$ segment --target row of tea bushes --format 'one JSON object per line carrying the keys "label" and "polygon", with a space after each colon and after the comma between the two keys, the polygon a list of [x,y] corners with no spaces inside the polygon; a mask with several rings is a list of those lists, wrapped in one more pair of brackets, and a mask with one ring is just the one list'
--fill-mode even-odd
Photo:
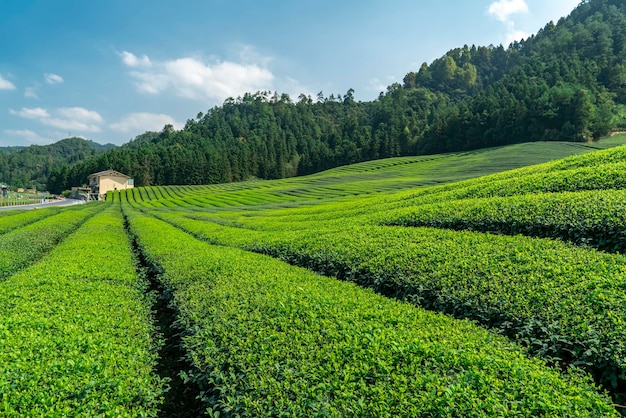
{"label": "row of tea bushes", "polygon": [[[483,199],[514,196],[536,193],[578,192],[588,190],[612,190],[626,187],[626,163],[619,156],[626,152],[618,148],[616,149],[588,154],[559,161],[497,174],[447,185],[414,190],[393,195],[346,200],[336,205],[328,202],[321,204],[317,213],[324,217],[333,216],[335,211],[342,217],[346,217],[369,211],[378,213],[399,208],[416,208],[425,204],[445,203],[461,199]],[[135,191],[130,196],[130,200],[150,208],[156,204],[170,208],[185,207],[195,210],[203,208],[217,212],[219,207],[231,208],[235,206],[247,211],[245,204],[251,199],[256,199],[257,193],[265,194],[266,183],[254,184],[250,183],[248,189],[239,191],[235,200],[230,200],[229,193],[221,194],[218,187],[213,195],[206,187],[168,187],[177,192],[169,197],[156,200],[140,199]],[[282,205],[300,206],[301,203],[292,202],[293,198],[284,193],[280,196],[275,196],[271,203],[278,207]]]}
{"label": "row of tea bushes", "polygon": [[518,234],[567,240],[578,244],[591,246],[605,251],[624,253],[626,249],[626,190],[598,190],[594,191],[532,194],[502,198],[472,199],[409,207],[377,214],[378,222],[387,225],[418,226],[479,231],[513,235]]}
{"label": "row of tea bushes", "polygon": [[536,171],[536,167],[532,167],[534,172],[526,173],[531,168],[521,169],[437,187],[427,188],[401,194],[399,205],[404,206],[443,202],[458,199],[501,197],[534,193],[543,193],[592,190],[598,190],[621,189],[626,188],[626,161],[610,163],[587,166],[572,169]]}
{"label": "row of tea bushes", "polygon": [[54,208],[45,208],[47,209],[29,210],[15,210],[7,211],[5,216],[0,217],[0,234],[3,234],[12,230],[29,224],[57,213],[58,209]]}
{"label": "row of tea bushes", "polygon": [[[626,161],[626,146],[619,146],[616,147],[574,156],[551,162],[546,164],[548,170],[552,171],[573,169],[581,167],[595,166],[605,164],[618,163]],[[541,166],[536,166],[542,168]]]}
{"label": "row of tea bushes", "polygon": [[[399,173],[390,172],[391,178],[383,172],[379,176],[373,175],[360,163],[356,166],[305,177],[265,182],[249,182],[222,184],[207,186],[166,186],[175,190],[178,199],[185,205],[196,205],[208,207],[239,206],[266,204],[277,201],[300,203],[305,200],[311,201],[337,197],[396,191],[425,183],[419,180],[422,171],[413,172],[407,169],[399,178],[395,176]],[[624,186],[623,176],[625,147],[621,147],[523,168],[448,185],[426,189],[408,194],[423,197],[427,195],[436,200],[434,194],[442,194],[449,197],[463,198],[497,195],[506,195],[539,191],[562,191],[604,189]],[[139,194],[135,200],[149,202],[167,200],[149,193]],[[381,161],[383,165],[403,164],[398,159]],[[363,176],[353,173],[346,177],[343,175],[352,170],[360,171]],[[441,181],[450,180],[442,173]],[[147,187],[145,191],[154,191],[154,187]]]}
{"label": "row of tea bushes", "polygon": [[203,387],[208,412],[242,417],[255,416],[421,416],[425,417],[520,416],[615,416],[616,412],[581,374],[563,376],[540,361],[526,358],[520,347],[469,322],[430,312],[380,296],[352,284],[317,275],[266,256],[236,249],[209,245],[168,224],[125,206],[130,227],[145,257],[160,274],[160,279],[171,294],[180,316],[184,345],[195,368],[186,377]]}
{"label": "row of tea bushes", "polygon": [[21,271],[0,284],[0,417],[66,416],[77,417],[139,417],[156,416],[165,384],[153,372],[157,355],[149,301],[144,294],[144,286],[136,274],[133,256],[119,210],[111,207],[93,217],[39,262]]}
{"label": "row of tea bushes", "polygon": [[[4,279],[37,260],[54,248],[62,239],[72,232],[88,218],[101,210],[105,206],[94,203],[71,208],[61,211],[56,214],[13,230],[2,235],[0,242],[0,282]],[[12,218],[2,218],[0,224]]]}
{"label": "row of tea bushes", "polygon": [[311,270],[357,283],[385,295],[409,301],[421,307],[451,314],[459,318],[469,318],[522,342],[534,353],[555,364],[580,366],[592,373],[595,378],[619,397],[624,396],[626,377],[626,314],[623,308],[626,304],[626,263],[623,257],[581,248],[557,241],[516,236],[501,236],[472,232],[462,232],[425,228],[344,225],[344,229],[322,223],[315,228],[291,228],[286,222],[283,230],[268,231],[243,229],[194,219],[186,214],[170,213],[159,215],[183,229],[212,243],[239,247],[269,255]]}

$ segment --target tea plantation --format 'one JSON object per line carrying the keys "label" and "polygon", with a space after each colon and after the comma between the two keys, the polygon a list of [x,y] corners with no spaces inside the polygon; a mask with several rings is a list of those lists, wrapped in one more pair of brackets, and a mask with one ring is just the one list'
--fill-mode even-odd
{"label": "tea plantation", "polygon": [[[300,416],[539,417],[607,417],[623,415],[626,394],[626,146],[597,150],[581,144],[522,144],[468,153],[372,161],[294,179],[199,186],[156,186],[109,193],[107,200],[69,208],[1,213],[0,220],[0,416],[208,416],[219,417]],[[624,142],[623,136],[605,141],[606,147]]]}

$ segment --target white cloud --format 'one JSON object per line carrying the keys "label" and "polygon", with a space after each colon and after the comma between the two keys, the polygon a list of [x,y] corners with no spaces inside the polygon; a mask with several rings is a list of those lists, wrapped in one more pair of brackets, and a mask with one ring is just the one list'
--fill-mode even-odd
{"label": "white cloud", "polygon": [[[246,62],[240,63],[225,61],[217,61],[209,62],[197,57],[187,57],[161,62],[152,62],[147,56],[143,55],[142,62],[150,62],[150,66],[139,69],[136,63],[136,56],[130,53],[122,54],[122,60],[129,67],[135,69],[129,73],[136,81],[136,86],[139,92],[150,94],[157,94],[167,91],[172,91],[177,96],[194,100],[205,100],[222,101],[229,97],[241,96],[247,92],[255,92],[261,90],[273,90],[274,74],[265,66],[269,59],[264,59],[255,54],[251,48],[244,48],[239,58]],[[257,63],[248,61],[256,59]]]}
{"label": "white cloud", "polygon": [[291,77],[287,77],[283,80],[281,80],[281,85],[282,89],[281,93],[283,92],[287,93],[290,97],[292,101],[297,102],[299,99],[300,95],[310,96],[314,100],[316,97],[317,93],[314,92],[307,87],[303,85],[297,80]]}
{"label": "white cloud", "polygon": [[4,76],[0,75],[0,90],[15,90],[16,88],[14,84],[2,77]]}
{"label": "white cloud", "polygon": [[40,108],[22,108],[19,112],[12,109],[9,112],[14,115],[29,119],[37,119],[44,125],[64,130],[71,130],[83,132],[101,132],[101,125],[104,121],[99,113],[80,107],[72,107],[70,108],[62,108],[56,109],[53,114],[54,118],[46,109]]}
{"label": "white cloud", "polygon": [[56,74],[52,73],[45,73],[44,75],[45,79],[48,84],[59,84],[64,82],[64,79],[60,76]]}
{"label": "white cloud", "polygon": [[40,108],[22,108],[19,112],[12,109],[8,111],[13,115],[14,115],[29,119],[33,119],[46,118],[50,116],[46,109]]}
{"label": "white cloud", "polygon": [[170,77],[170,81],[180,97],[200,100],[206,98],[224,99],[241,95],[246,92],[252,92],[271,88],[273,77],[270,71],[253,64],[240,64],[229,62],[223,62],[213,65],[208,65],[194,58],[185,58],[168,62],[163,66]]}
{"label": "white cloud", "polygon": [[396,78],[393,76],[387,76],[384,81],[377,78],[373,78],[368,81],[368,89],[375,91],[379,93],[382,92],[386,92],[388,87],[395,82],[396,82]]}
{"label": "white cloud", "polygon": [[59,129],[66,130],[72,130],[86,132],[100,132],[101,128],[97,125],[78,121],[76,120],[72,120],[56,118],[44,118],[46,119],[41,119],[41,123],[47,126]]}
{"label": "white cloud", "polygon": [[515,41],[519,41],[523,39],[527,39],[531,34],[527,32],[520,30],[515,29],[512,25],[509,29],[505,43],[505,45],[509,45],[513,42]]}
{"label": "white cloud", "polygon": [[102,123],[103,119],[99,113],[80,107],[72,107],[68,108],[61,108],[57,109],[57,113],[64,118],[87,123]]}
{"label": "white cloud", "polygon": [[120,55],[124,64],[130,67],[144,67],[148,68],[152,66],[150,59],[145,55],[141,57],[137,57],[137,56],[127,51],[122,52],[117,55]]}
{"label": "white cloud", "polygon": [[30,130],[24,129],[26,130],[15,130],[7,129],[4,130],[5,134],[12,136],[20,137],[27,142],[33,144],[45,144],[50,142],[50,139],[43,137],[36,133]]}
{"label": "white cloud", "polygon": [[118,122],[110,125],[110,128],[117,131],[127,133],[129,132],[142,133],[146,131],[160,131],[165,125],[169,124],[173,125],[175,129],[181,129],[182,125],[174,120],[171,116],[164,114],[157,114],[151,113],[139,112],[129,114]]}
{"label": "white cloud", "polygon": [[239,59],[242,63],[252,64],[256,64],[263,67],[267,67],[272,61],[271,57],[261,55],[255,48],[249,45],[241,45],[239,51],[238,55]]}
{"label": "white cloud", "polygon": [[157,94],[165,90],[169,86],[170,82],[168,76],[163,74],[149,73],[144,73],[136,71],[133,71],[129,74],[138,80],[136,84],[138,91],[142,93],[153,94]]}
{"label": "white cloud", "polygon": [[507,28],[507,33],[505,43],[506,46],[515,41],[519,41],[529,37],[530,33],[517,29],[516,26],[515,21],[511,19],[511,15],[522,13],[529,13],[529,8],[525,0],[498,0],[500,1],[493,2],[486,11],[500,21],[506,24]]}
{"label": "white cloud", "polygon": [[39,98],[36,92],[36,88],[34,87],[27,87],[24,92],[24,97],[26,98],[39,99]]}
{"label": "white cloud", "polygon": [[519,13],[528,13],[529,9],[527,4],[525,0],[500,0],[491,4],[488,9],[488,14],[495,16],[498,20],[509,23],[511,15]]}

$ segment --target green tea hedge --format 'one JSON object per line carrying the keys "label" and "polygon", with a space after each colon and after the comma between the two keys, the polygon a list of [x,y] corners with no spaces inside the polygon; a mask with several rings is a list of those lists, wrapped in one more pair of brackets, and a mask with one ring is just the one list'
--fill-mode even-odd
{"label": "green tea hedge", "polygon": [[351,284],[316,275],[265,256],[236,249],[208,245],[163,222],[126,208],[130,225],[144,254],[159,272],[180,313],[179,323],[185,333],[184,344],[195,367],[186,376],[205,387],[205,401],[209,412],[235,416],[377,416],[465,417],[478,416],[614,416],[617,412],[594,389],[582,375],[563,376],[540,361],[527,359],[520,347],[467,321],[456,320],[380,296]]}
{"label": "green tea hedge", "polygon": [[152,371],[157,360],[150,305],[144,294],[144,285],[136,275],[132,252],[123,227],[119,209],[110,208],[92,218],[38,263],[21,271],[0,284],[0,417],[64,416],[79,417],[140,417],[157,416],[165,383]]}

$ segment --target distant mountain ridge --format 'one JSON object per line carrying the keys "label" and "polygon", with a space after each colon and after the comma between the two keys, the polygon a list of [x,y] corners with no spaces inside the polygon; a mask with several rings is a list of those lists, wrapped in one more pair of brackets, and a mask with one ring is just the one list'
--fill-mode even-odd
{"label": "distant mountain ridge", "polygon": [[85,182],[88,173],[114,168],[135,178],[135,185],[204,184],[259,178],[269,179],[308,174],[343,165],[382,158],[466,150],[531,141],[592,141],[626,126],[626,3],[622,0],[585,0],[567,17],[547,24],[537,34],[508,46],[465,46],[453,49],[434,61],[406,74],[402,84],[394,83],[374,101],[356,102],[352,88],[344,94],[326,96],[321,92],[314,98],[300,94],[296,101],[285,94],[259,92],[230,99],[188,121],[183,129],[177,131],[169,124],[160,132],[146,132],[129,143],[73,166],[60,167],[50,174],[49,188],[57,191]]}
{"label": "distant mountain ridge", "polygon": [[19,151],[27,147],[23,146],[9,146],[7,147],[0,147],[0,152],[5,152],[7,153]]}
{"label": "distant mountain ridge", "polygon": [[0,181],[15,187],[31,187],[43,190],[47,189],[48,176],[52,171],[77,164],[116,148],[113,144],[102,145],[92,141],[76,137],[70,137],[49,145],[33,145],[26,147],[0,147]]}

